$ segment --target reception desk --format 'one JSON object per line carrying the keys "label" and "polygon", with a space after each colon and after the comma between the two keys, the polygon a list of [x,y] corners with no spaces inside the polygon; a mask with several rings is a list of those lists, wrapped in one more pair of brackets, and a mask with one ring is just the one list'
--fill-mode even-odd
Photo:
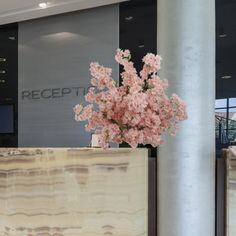
{"label": "reception desk", "polygon": [[100,149],[44,148],[37,149],[33,148],[21,149],[0,149],[0,235],[17,236],[96,236],[104,235],[109,236],[147,236],[148,184],[147,174],[148,156],[146,149],[112,149],[104,150]]}

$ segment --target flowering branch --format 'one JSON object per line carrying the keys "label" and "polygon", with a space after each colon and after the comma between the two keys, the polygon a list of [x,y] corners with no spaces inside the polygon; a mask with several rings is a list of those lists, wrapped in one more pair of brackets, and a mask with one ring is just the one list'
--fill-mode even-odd
{"label": "flowering branch", "polygon": [[[90,72],[93,77],[90,83],[96,88],[91,88],[85,98],[90,104],[84,107],[79,104],[74,107],[75,117],[76,121],[88,121],[86,128],[87,131],[95,130],[99,137],[99,143],[104,148],[108,147],[108,142],[113,142],[117,143],[126,142],[133,148],[140,144],[150,144],[155,147],[163,143],[162,134],[167,129],[171,135],[175,135],[178,123],[187,118],[186,107],[185,103],[174,93],[169,99],[165,92],[168,87],[168,81],[160,79],[157,73],[160,69],[161,61],[161,56],[148,53],[143,59],[144,64],[142,70],[138,74],[131,61],[131,55],[129,50],[123,50],[118,49],[115,58],[117,62],[123,66],[124,70],[121,74],[122,80],[122,85],[117,87],[115,81],[111,78],[112,70],[96,63],[90,63]],[[93,104],[98,107],[98,111],[94,108]]]}

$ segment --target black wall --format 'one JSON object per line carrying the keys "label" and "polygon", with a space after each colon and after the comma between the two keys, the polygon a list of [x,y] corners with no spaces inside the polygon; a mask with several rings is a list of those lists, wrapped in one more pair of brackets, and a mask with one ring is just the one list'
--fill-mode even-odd
{"label": "black wall", "polygon": [[[9,133],[0,133],[0,147],[17,147],[18,142],[17,139],[18,135],[17,134],[18,118],[17,120],[18,106],[18,41],[17,37],[18,33],[18,28],[17,24],[12,24],[8,25],[2,26],[0,28],[0,70],[0,107],[3,105],[12,105],[14,110],[14,128],[13,132]],[[0,124],[2,118],[0,113]]]}
{"label": "black wall", "polygon": [[[148,52],[156,54],[157,52],[157,0],[132,0],[120,4],[120,30],[119,47],[122,49],[130,49],[132,57],[131,59],[134,63],[134,65],[139,72],[143,66],[142,59]],[[149,167],[148,194],[148,236],[157,236],[157,149],[148,146],[149,150],[150,150]],[[122,70],[122,66],[120,69]],[[120,80],[121,83],[121,77]]]}
{"label": "black wall", "polygon": [[130,49],[132,56],[132,60],[138,72],[142,67],[142,59],[148,52],[156,54],[157,50],[157,0],[132,0],[120,4],[120,49]]}
{"label": "black wall", "polygon": [[[216,6],[216,99],[231,97],[236,97],[236,46],[236,1],[232,0],[215,0]],[[227,79],[223,77],[227,75],[232,77]]]}

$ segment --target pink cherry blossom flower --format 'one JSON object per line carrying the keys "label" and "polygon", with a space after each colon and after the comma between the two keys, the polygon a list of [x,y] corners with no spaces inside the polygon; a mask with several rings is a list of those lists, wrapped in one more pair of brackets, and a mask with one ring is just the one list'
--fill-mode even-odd
{"label": "pink cherry blossom flower", "polygon": [[159,70],[161,67],[161,62],[162,58],[158,55],[155,55],[151,53],[149,53],[143,58],[143,63],[144,61],[145,65],[149,66],[150,70],[150,72],[154,72]]}
{"label": "pink cherry blossom flower", "polygon": [[81,112],[76,114],[76,120],[78,121],[82,121],[90,119],[92,117],[93,109],[93,105],[91,104],[89,105],[88,105],[84,107],[83,108]]}
{"label": "pink cherry blossom flower", "polygon": [[79,104],[77,104],[73,109],[76,115],[79,115],[83,109],[83,106]]}
{"label": "pink cherry blossom flower", "polygon": [[161,80],[157,73],[161,66],[161,56],[148,53],[143,59],[144,64],[142,69],[138,75],[131,60],[131,55],[129,50],[122,50],[118,49],[115,58],[117,62],[123,66],[124,70],[121,74],[122,80],[122,85],[117,87],[115,81],[111,78],[112,70],[96,63],[91,63],[90,70],[92,77],[91,83],[94,87],[90,89],[85,98],[90,104],[84,107],[79,104],[74,107],[75,118],[78,122],[88,120],[85,129],[89,132],[95,129],[95,133],[99,134],[99,143],[104,148],[109,147],[109,142],[113,142],[117,143],[126,142],[133,148],[140,144],[150,144],[155,147],[160,146],[163,142],[162,134],[166,131],[172,136],[176,135],[178,123],[183,120],[187,119],[186,106],[180,97],[174,94],[169,98],[166,94],[166,90],[169,86],[167,80]]}

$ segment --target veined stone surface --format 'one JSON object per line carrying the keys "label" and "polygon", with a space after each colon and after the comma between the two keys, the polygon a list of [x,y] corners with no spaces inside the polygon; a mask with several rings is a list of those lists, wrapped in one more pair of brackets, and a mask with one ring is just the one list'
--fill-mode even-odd
{"label": "veined stone surface", "polygon": [[39,149],[27,148],[25,149],[0,149],[0,236],[98,236],[102,235],[109,236],[147,236],[147,217],[148,199],[147,166],[148,161],[146,149],[77,149],[55,148],[45,148]]}
{"label": "veined stone surface", "polygon": [[227,221],[227,236],[235,236],[236,234],[236,147],[233,147],[233,146],[229,148],[227,160],[227,197],[226,201],[227,207],[227,215],[226,213]]}

